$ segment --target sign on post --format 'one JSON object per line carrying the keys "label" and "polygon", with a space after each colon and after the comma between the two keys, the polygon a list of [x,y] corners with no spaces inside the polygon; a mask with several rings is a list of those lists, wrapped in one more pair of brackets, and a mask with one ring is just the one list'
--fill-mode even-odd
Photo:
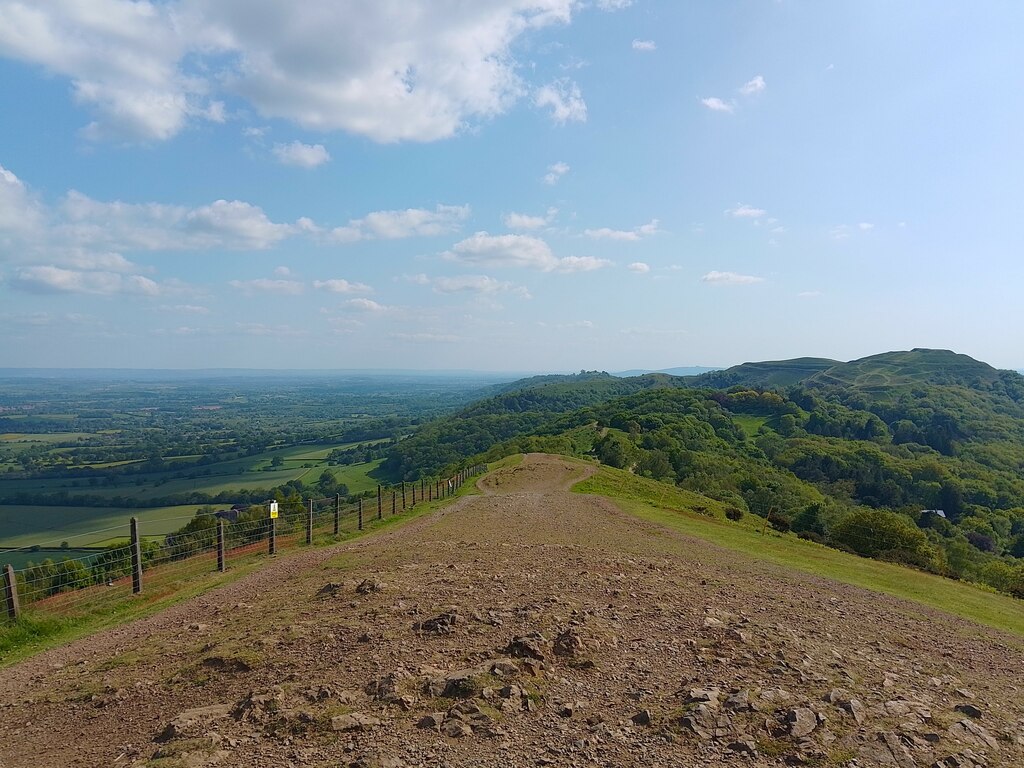
{"label": "sign on post", "polygon": [[277,519],[279,515],[279,503],[276,501],[270,501],[270,509],[269,513],[270,519]]}

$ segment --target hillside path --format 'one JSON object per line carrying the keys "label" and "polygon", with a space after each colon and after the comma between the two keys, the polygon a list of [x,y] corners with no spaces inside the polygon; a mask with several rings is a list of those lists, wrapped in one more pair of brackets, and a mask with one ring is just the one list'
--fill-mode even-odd
{"label": "hillside path", "polygon": [[964,768],[1024,765],[1024,644],[1017,638],[913,604],[767,564],[627,515],[607,499],[568,492],[593,467],[558,457],[528,454],[522,462],[479,479],[479,494],[397,527],[335,546],[289,554],[240,580],[141,621],[102,632],[0,671],[0,768],[61,766],[252,767],[550,766],[876,766]]}

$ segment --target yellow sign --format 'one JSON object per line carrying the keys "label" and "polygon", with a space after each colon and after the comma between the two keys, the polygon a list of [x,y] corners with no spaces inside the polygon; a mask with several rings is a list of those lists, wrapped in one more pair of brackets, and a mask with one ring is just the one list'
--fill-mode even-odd
{"label": "yellow sign", "polygon": [[274,519],[278,518],[278,502],[274,501],[270,503],[270,518]]}

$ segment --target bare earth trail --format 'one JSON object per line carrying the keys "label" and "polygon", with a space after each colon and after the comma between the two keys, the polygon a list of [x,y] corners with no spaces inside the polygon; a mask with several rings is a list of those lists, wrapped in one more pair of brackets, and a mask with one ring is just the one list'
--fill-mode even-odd
{"label": "bare earth trail", "polygon": [[483,494],[374,536],[282,558],[246,578],[139,622],[96,635],[0,671],[0,767],[95,766],[446,766],[627,765],[692,767],[713,765],[928,766],[1024,766],[1024,653],[1020,639],[899,600],[777,568],[627,516],[607,500],[567,492],[590,468],[557,457],[530,455],[518,466],[492,473],[478,483]]}

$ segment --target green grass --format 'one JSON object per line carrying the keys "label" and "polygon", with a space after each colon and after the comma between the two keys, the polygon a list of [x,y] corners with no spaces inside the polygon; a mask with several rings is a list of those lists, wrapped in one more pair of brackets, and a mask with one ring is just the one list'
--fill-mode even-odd
{"label": "green grass", "polygon": [[[767,535],[762,535],[763,520],[747,515],[739,524],[721,518],[718,513],[722,506],[719,502],[619,470],[602,466],[593,477],[576,485],[573,491],[603,495],[615,500],[624,511],[675,530],[781,566],[905,599],[1024,637],[1024,604],[1019,600],[970,585],[896,565],[855,556],[768,529]],[[694,511],[696,507],[705,507],[716,515],[712,518]]]}
{"label": "green grass", "polygon": [[[140,531],[146,536],[167,533],[182,527],[202,505],[189,505],[135,509],[111,507],[90,507],[3,505],[0,509],[0,549],[45,545],[57,545],[66,540],[72,546],[90,546],[99,540],[127,534],[129,519],[134,516],[140,519]],[[0,563],[6,562],[0,551]]]}
{"label": "green grass", "polygon": [[769,417],[744,414],[732,414],[733,421],[739,425],[744,431],[749,439],[757,436],[759,430],[769,419]]}

